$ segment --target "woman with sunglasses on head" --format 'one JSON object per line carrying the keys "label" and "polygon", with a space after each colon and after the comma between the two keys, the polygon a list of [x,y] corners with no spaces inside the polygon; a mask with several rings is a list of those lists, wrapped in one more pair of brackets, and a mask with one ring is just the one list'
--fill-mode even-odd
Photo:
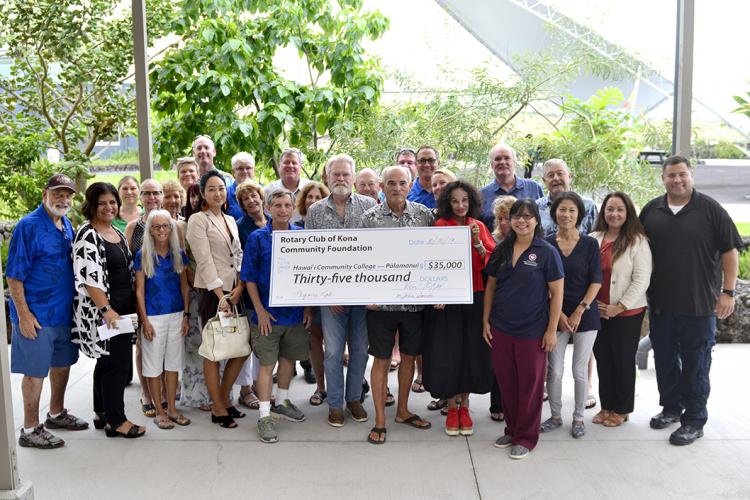
{"label": "woman with sunglasses on head", "polygon": [[179,373],[182,369],[184,354],[183,338],[188,332],[190,314],[189,310],[188,287],[185,269],[188,262],[187,256],[181,246],[177,225],[167,210],[158,209],[150,212],[147,219],[142,248],[135,254],[134,265],[136,273],[136,295],[138,312],[142,320],[141,336],[142,368],[152,394],[162,394],[162,373],[166,383],[166,409],[161,405],[157,407],[154,422],[160,429],[172,429],[174,424],[187,425],[191,422],[176,409],[175,405]]}
{"label": "woman with sunglasses on head", "polygon": [[74,325],[72,331],[72,340],[86,356],[96,359],[93,377],[94,426],[98,429],[105,428],[107,437],[139,438],[146,430],[128,420],[125,414],[124,392],[132,362],[132,335],[128,333],[118,334],[104,341],[100,340],[98,327],[105,323],[111,330],[116,327],[121,316],[136,313],[133,283],[132,255],[123,234],[112,225],[121,205],[118,193],[114,186],[108,183],[96,182],[87,188],[81,212],[88,221],[78,228],[73,244],[73,265],[77,295],[74,299]]}
{"label": "woman with sunglasses on head", "polygon": [[602,274],[602,286],[597,295],[597,305],[601,318],[601,326],[594,345],[599,381],[599,391],[602,410],[592,419],[593,423],[615,428],[627,420],[634,407],[634,399],[636,375],[634,361],[641,333],[641,327],[647,303],[646,292],[649,286],[652,272],[652,256],[647,238],[632,201],[624,192],[613,192],[604,198],[592,236],[599,242]]}
{"label": "woman with sunglasses on head", "polygon": [[524,459],[537,444],[540,430],[546,354],[555,348],[558,323],[562,306],[564,275],[559,253],[543,239],[539,211],[535,201],[528,199],[515,201],[510,210],[511,228],[507,236],[495,249],[487,267],[488,280],[485,291],[483,317],[485,339],[492,349],[494,372],[502,392],[502,400],[506,423],[505,432],[494,444],[499,448],[512,447],[509,457],[513,459]]}

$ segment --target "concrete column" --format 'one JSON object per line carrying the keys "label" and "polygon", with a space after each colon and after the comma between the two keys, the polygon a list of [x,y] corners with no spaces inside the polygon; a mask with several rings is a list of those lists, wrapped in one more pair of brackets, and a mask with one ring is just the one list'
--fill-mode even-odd
{"label": "concrete column", "polygon": [[132,0],[133,35],[134,41],[134,59],[136,94],[138,144],[140,173],[141,182],[153,177],[153,161],[149,111],[150,107],[149,84],[147,70],[147,36],[145,6],[145,0]]}
{"label": "concrete column", "polygon": [[677,0],[677,9],[676,49],[675,64],[673,129],[672,153],[690,157],[692,152],[691,145],[692,84],[693,66],[694,30],[695,8],[695,0]]}
{"label": "concrete column", "polygon": [[[0,414],[3,424],[0,429],[0,500],[20,499],[29,500],[34,499],[33,486],[30,481],[21,481],[18,474],[14,423],[8,354],[8,349],[5,341],[7,334],[5,308],[3,303],[0,309],[0,336],[2,340],[0,344]],[[0,278],[0,298],[4,298],[4,285]],[[0,276],[2,276],[2,264],[0,260]],[[4,244],[0,240],[0,247]]]}

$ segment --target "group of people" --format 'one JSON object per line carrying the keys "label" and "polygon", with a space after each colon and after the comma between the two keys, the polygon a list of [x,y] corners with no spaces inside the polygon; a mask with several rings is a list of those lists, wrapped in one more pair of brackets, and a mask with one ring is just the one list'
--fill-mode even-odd
{"label": "group of people", "polygon": [[[316,385],[310,405],[328,404],[328,423],[334,427],[370,419],[363,405],[368,356],[374,356],[370,377],[375,418],[366,440],[374,445],[386,442],[385,407],[396,404],[395,422],[424,431],[432,424],[409,409],[409,392],[428,391],[434,399],[427,408],[445,412],[444,430],[449,436],[473,434],[469,395],[491,393],[490,417],[507,425],[496,447],[512,447],[509,457],[523,460],[536,445],[540,434],[562,428],[562,380],[566,347],[572,339],[575,394],[570,431],[575,439],[585,436],[584,410],[590,397],[590,370],[596,357],[601,408],[591,422],[612,428],[623,424],[634,410],[635,356],[644,316],[648,310],[662,411],[650,421],[655,430],[680,422],[669,442],[686,445],[703,435],[716,319],[731,315],[741,241],[728,214],[718,203],[694,189],[691,162],[682,156],[669,157],[661,170],[666,193],[648,203],[639,214],[626,192],[608,193],[598,211],[594,202],[573,192],[571,171],[562,159],[549,159],[543,166],[544,190],[538,182],[516,176],[516,152],[506,144],[497,144],[488,154],[495,179],[480,190],[441,167],[437,149],[427,146],[398,150],[393,167],[357,170],[352,157],[341,153],[327,160],[320,183],[301,178],[303,154],[295,149],[284,150],[277,161],[279,179],[264,187],[256,182],[253,155],[240,152],[231,159],[233,177],[215,168],[216,147],[207,135],[196,138],[192,156],[177,160],[178,183],[124,177],[117,187],[100,181],[88,186],[81,211],[86,220],[75,232],[67,216],[77,186],[61,173],[49,178],[40,207],[18,223],[12,236],[6,274],[11,294],[12,372],[23,374],[24,420],[19,445],[52,449],[65,443],[47,429],[86,430],[88,423],[65,410],[64,397],[69,371],[81,352],[97,361],[93,376],[94,426],[110,437],[138,438],[147,431],[125,415],[124,391],[132,376],[134,344],[143,412],[162,430],[192,423],[177,404],[210,412],[212,422],[229,429],[247,414],[234,406],[233,385],[239,385],[238,403],[258,412],[257,433],[263,443],[278,441],[275,417],[301,423],[306,415],[288,396],[297,361],[304,361],[305,378]],[[273,230],[423,227],[436,225],[470,227],[473,303],[453,305],[373,304],[367,306],[273,307],[269,305]],[[240,307],[249,319],[252,354],[217,362],[200,356],[201,330],[209,320]],[[51,386],[50,410],[43,425],[39,423],[39,401],[43,380],[49,375]],[[394,397],[388,386],[388,370],[397,370],[398,389]],[[551,417],[541,422],[542,406],[548,398]],[[118,333],[129,320],[137,333]]]}

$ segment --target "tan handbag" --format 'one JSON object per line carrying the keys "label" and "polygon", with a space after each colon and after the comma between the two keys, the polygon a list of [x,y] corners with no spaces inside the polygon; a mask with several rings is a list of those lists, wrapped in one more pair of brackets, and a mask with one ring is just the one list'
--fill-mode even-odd
{"label": "tan handbag", "polygon": [[246,316],[239,314],[236,306],[232,306],[231,315],[224,317],[224,327],[220,318],[220,310],[223,304],[228,301],[230,295],[226,295],[221,298],[218,306],[216,315],[207,322],[202,331],[202,341],[198,353],[203,357],[211,361],[219,361],[246,356],[251,353],[249,324]]}

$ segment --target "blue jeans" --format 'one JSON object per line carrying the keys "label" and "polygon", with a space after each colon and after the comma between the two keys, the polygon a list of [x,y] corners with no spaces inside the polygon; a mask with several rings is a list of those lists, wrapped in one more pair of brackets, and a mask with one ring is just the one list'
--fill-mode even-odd
{"label": "blue jeans", "polygon": [[[348,402],[360,402],[365,370],[368,358],[368,340],[366,322],[366,306],[345,306],[342,314],[335,314],[331,312],[330,307],[320,307],[325,346],[324,361],[327,397],[328,404],[331,409],[343,409],[344,399]],[[349,357],[346,386],[344,382],[343,365],[343,357],[344,347],[348,343],[349,349]]]}
{"label": "blue jeans", "polygon": [[716,316],[690,316],[652,311],[650,315],[650,336],[653,346],[658,389],[660,394],[660,403],[665,414],[674,415],[681,415],[681,423],[702,429],[708,418],[706,406],[710,391],[709,375],[712,357],[711,352],[715,342]]}

